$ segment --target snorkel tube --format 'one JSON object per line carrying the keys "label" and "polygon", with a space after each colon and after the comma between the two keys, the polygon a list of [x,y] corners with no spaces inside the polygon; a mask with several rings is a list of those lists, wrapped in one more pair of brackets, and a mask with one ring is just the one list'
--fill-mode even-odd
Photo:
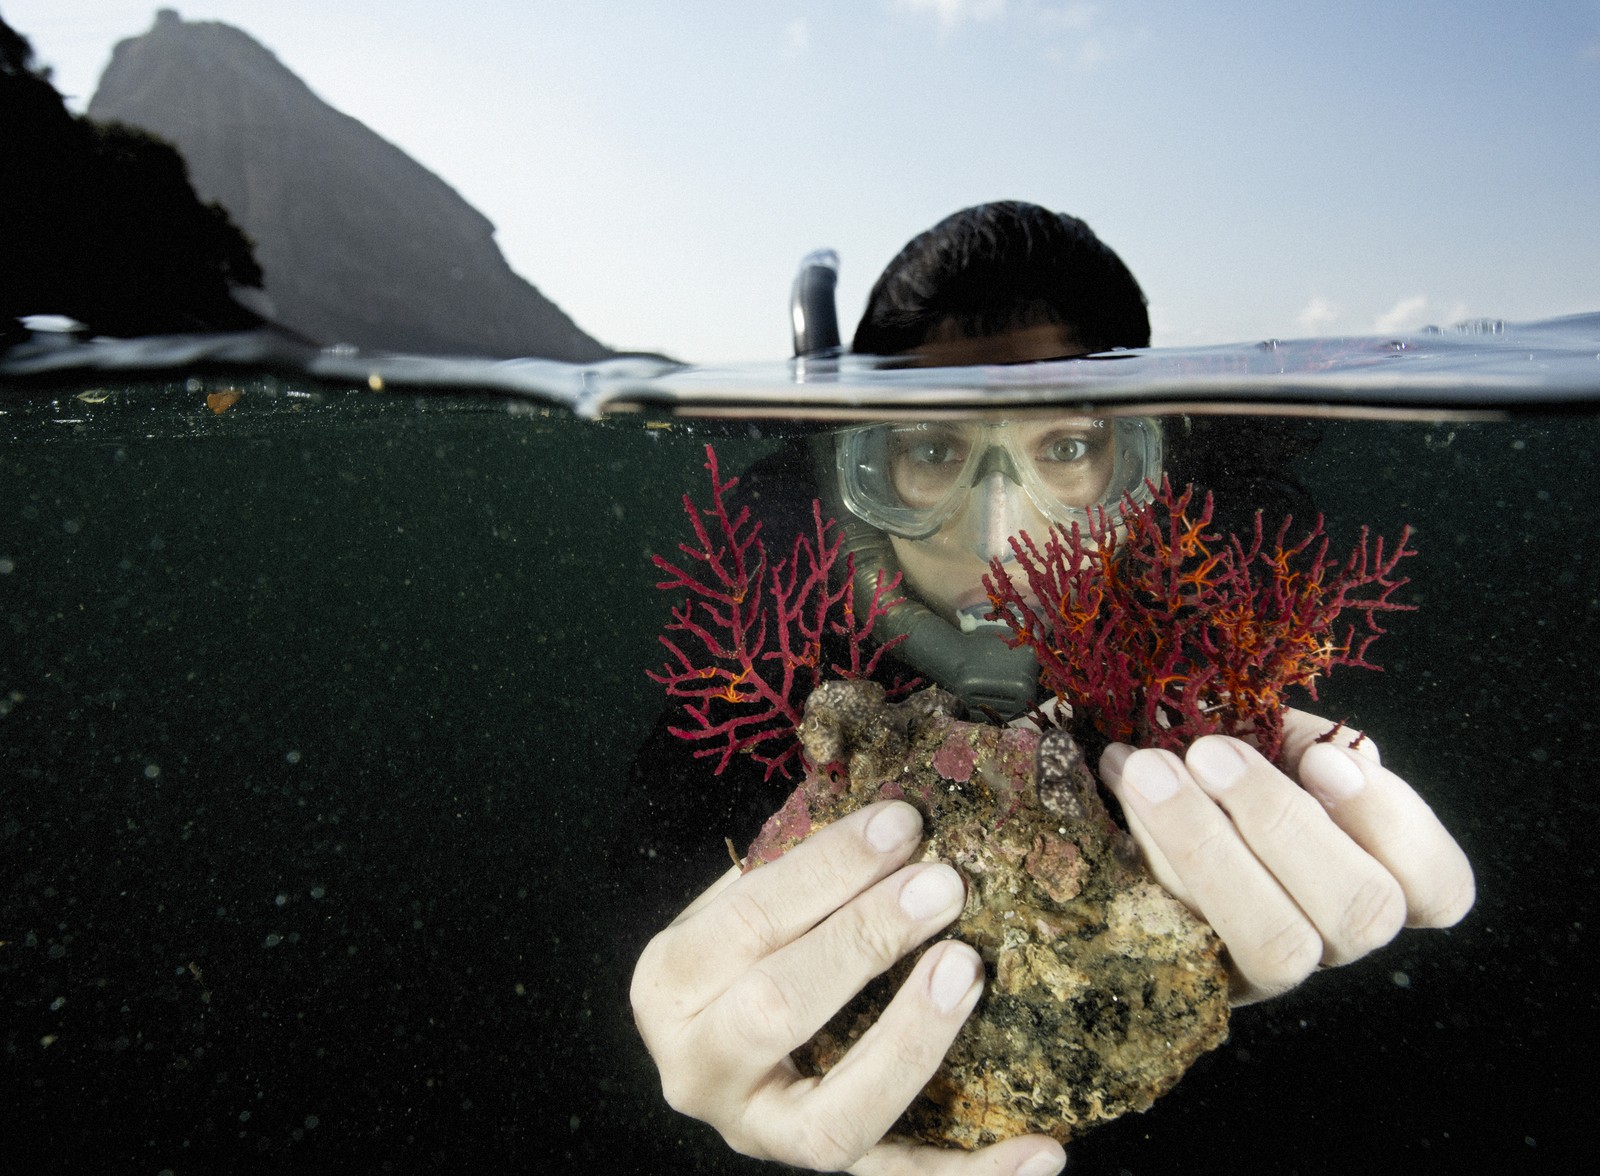
{"label": "snorkel tube", "polygon": [[832,249],[817,249],[802,259],[791,289],[790,314],[794,353],[794,379],[799,383],[830,381],[837,378],[838,361],[842,348],[835,304],[839,257]]}
{"label": "snorkel tube", "polygon": [[[1006,630],[1002,624],[985,625],[965,633],[921,603],[906,596],[880,619],[874,634],[885,640],[905,636],[892,653],[918,674],[958,695],[972,709],[991,709],[1007,720],[1025,712],[1035,703],[1038,664],[1031,648],[1011,649],[999,635]],[[803,380],[807,362],[830,362],[842,352],[835,300],[839,260],[834,250],[822,249],[808,254],[801,262],[790,295],[795,357]],[[837,445],[833,434],[822,434],[813,441],[817,484],[825,512],[841,523],[845,551],[853,560],[856,592],[869,599],[881,577],[890,579],[900,570],[888,536],[853,514],[841,500]]]}
{"label": "snorkel tube", "polygon": [[842,349],[835,300],[839,263],[838,254],[832,249],[817,249],[806,255],[802,260],[791,290],[790,307],[794,354],[800,360],[836,357]]}

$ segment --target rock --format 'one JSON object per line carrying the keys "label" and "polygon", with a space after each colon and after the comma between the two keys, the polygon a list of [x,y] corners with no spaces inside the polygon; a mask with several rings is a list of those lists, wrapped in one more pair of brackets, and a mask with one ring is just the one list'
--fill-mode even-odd
{"label": "rock", "polygon": [[[147,34],[119,42],[88,108],[89,118],[137,126],[174,144],[184,156],[195,188],[204,200],[220,202],[252,240],[265,280],[264,314],[316,342],[351,344],[366,350],[499,357],[539,356],[573,362],[593,362],[611,354],[538,289],[511,270],[494,239],[495,227],[444,180],[360,122],[329,106],[268,50],[241,30],[217,22],[187,21],[165,8]],[[505,145],[525,167],[569,165],[539,158],[536,146]],[[472,134],[471,111],[462,111],[462,134]],[[351,69],[378,68],[374,63],[352,59]]]}
{"label": "rock", "polygon": [[[919,856],[953,863],[968,883],[967,907],[948,933],[977,947],[989,970],[985,994],[935,1076],[896,1127],[896,1134],[926,1142],[972,1148],[1023,1133],[1044,1132],[1064,1141],[1100,1122],[1150,1107],[1200,1055],[1227,1039],[1228,979],[1215,933],[1146,875],[1131,837],[1111,819],[1083,755],[1068,734],[973,724],[954,718],[950,696],[932,690],[891,705],[873,682],[833,682],[812,693],[800,737],[815,768],[751,845],[747,869],[773,859],[817,829],[879,798],[905,799],[923,812],[927,837]],[[912,956],[872,983],[795,1056],[806,1073],[825,1073],[873,1022],[915,962]]]}

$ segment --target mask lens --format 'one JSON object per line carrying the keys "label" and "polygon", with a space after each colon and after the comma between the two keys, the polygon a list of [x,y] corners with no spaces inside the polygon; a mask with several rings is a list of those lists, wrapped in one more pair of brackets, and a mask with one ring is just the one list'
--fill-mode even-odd
{"label": "mask lens", "polygon": [[964,508],[973,490],[997,472],[1025,492],[1044,521],[1062,524],[1087,523],[1094,507],[1114,509],[1125,493],[1140,503],[1148,498],[1143,482],[1161,477],[1160,426],[1154,419],[1069,417],[1050,420],[990,423],[937,422],[864,426],[843,431],[837,441],[837,472],[845,507],[872,526],[904,538],[923,539],[934,534]]}
{"label": "mask lens", "polygon": [[1021,425],[1012,437],[1012,444],[1019,452],[1018,468],[1026,471],[1025,477],[1042,510],[1054,517],[1102,503],[1112,481],[1116,461],[1114,428],[1107,421],[1085,419],[1041,426]]}
{"label": "mask lens", "polygon": [[972,450],[972,439],[957,428],[937,427],[914,427],[895,430],[890,439],[890,481],[896,497],[902,505],[912,510],[935,511],[960,484]]}

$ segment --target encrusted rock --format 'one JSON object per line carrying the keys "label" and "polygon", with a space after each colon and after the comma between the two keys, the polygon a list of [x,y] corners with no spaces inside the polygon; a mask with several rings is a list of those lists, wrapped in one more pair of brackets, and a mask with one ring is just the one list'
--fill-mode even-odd
{"label": "encrusted rock", "polygon": [[[1213,931],[1145,875],[1132,840],[1110,817],[1081,751],[1067,734],[971,724],[954,718],[949,694],[929,690],[895,705],[871,682],[829,682],[811,694],[800,738],[814,769],[749,849],[750,867],[773,859],[816,829],[879,799],[905,799],[924,813],[926,838],[920,857],[949,861],[964,875],[969,892],[964,912],[948,933],[977,947],[989,971],[985,994],[937,1073],[897,1126],[897,1135],[971,1148],[1023,1133],[1043,1131],[1063,1141],[1099,1122],[1149,1107],[1202,1054],[1227,1038],[1227,975]],[[824,1073],[874,1021],[914,963],[914,955],[868,986],[795,1056],[804,1070]]]}

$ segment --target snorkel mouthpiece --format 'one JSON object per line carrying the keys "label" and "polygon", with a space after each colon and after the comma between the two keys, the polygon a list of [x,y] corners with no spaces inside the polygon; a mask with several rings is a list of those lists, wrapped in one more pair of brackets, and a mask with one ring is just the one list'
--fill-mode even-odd
{"label": "snorkel mouthpiece", "polygon": [[985,621],[969,631],[961,631],[922,605],[912,605],[915,611],[896,619],[906,621],[906,640],[894,651],[909,665],[959,696],[970,708],[991,710],[1007,720],[1027,712],[1035,702],[1038,662],[1031,647],[1010,648],[997,631],[1005,626]]}
{"label": "snorkel mouthpiece", "polygon": [[1003,636],[1009,632],[1011,627],[1004,618],[990,619],[995,609],[989,602],[980,602],[958,610],[956,615],[960,632],[965,634],[983,631]]}

